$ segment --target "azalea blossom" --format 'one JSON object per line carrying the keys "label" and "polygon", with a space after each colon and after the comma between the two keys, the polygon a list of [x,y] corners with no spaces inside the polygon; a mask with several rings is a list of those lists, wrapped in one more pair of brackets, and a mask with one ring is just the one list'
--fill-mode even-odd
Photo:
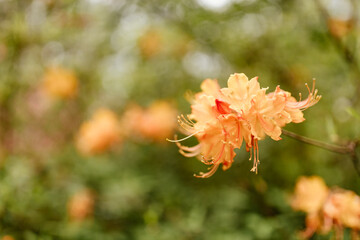
{"label": "azalea blossom", "polygon": [[346,190],[339,188],[329,189],[326,185],[323,179],[317,176],[313,176],[309,177],[300,177],[297,181],[291,203],[293,209],[306,212],[306,217],[305,221],[306,225],[306,229],[301,232],[301,236],[306,239],[311,237],[316,232],[323,233],[327,233],[334,229],[338,240],[342,237],[344,228],[348,228],[352,229],[354,234],[357,236],[356,232],[360,230],[360,197],[352,191]]}
{"label": "azalea blossom", "polygon": [[76,145],[79,151],[85,155],[91,155],[101,153],[107,150],[112,147],[116,143],[120,143],[122,139],[120,125],[119,121],[115,113],[108,109],[101,108],[95,112],[90,120],[84,122],[80,127],[76,140]]}
{"label": "azalea blossom", "polygon": [[326,229],[330,229],[334,225],[340,225],[358,230],[360,230],[360,197],[351,191],[337,189],[337,190],[331,193],[323,208],[324,218],[324,224]]}
{"label": "azalea blossom", "polygon": [[[231,165],[235,156],[234,148],[241,148],[243,141],[247,151],[250,152],[250,160],[253,159],[253,166],[250,170],[257,173],[259,161],[259,156],[258,141],[264,139],[266,135],[277,141],[281,139],[281,128],[290,122],[299,123],[305,120],[302,111],[315,104],[319,101],[320,97],[314,87],[311,91],[308,87],[309,94],[306,99],[297,101],[290,93],[283,90],[278,86],[274,92],[266,93],[267,88],[261,88],[257,77],[253,78],[249,80],[245,74],[240,74],[236,73],[229,76],[227,88],[220,88],[217,80],[205,79],[201,85],[201,91],[194,96],[191,107],[192,111],[190,115],[186,116],[181,115],[179,118],[179,124],[189,136],[183,139],[177,140],[172,140],[180,147],[180,153],[187,157],[192,157],[196,156],[204,163],[210,166],[208,173],[201,173],[196,177],[208,177],[215,173],[221,163],[223,170],[228,169]],[[194,135],[199,141],[198,145],[191,147],[183,146],[180,142]]]}

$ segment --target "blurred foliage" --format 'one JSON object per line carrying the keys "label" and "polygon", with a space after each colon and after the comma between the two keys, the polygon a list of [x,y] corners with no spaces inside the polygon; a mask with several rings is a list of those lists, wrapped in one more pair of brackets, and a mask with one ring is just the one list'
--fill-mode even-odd
{"label": "blurred foliage", "polygon": [[[204,166],[194,159],[186,159],[179,154],[175,144],[131,138],[108,152],[91,156],[83,156],[75,147],[75,139],[82,122],[88,119],[97,108],[110,108],[121,117],[130,103],[146,107],[158,99],[165,99],[177,104],[179,112],[190,113],[190,107],[183,95],[189,90],[196,93],[203,78],[217,78],[223,87],[230,73],[243,72],[249,77],[258,76],[261,86],[268,86],[272,91],[278,84],[292,92],[308,92],[303,84],[316,78],[316,86],[323,97],[317,105],[305,112],[306,122],[288,127],[291,131],[328,142],[343,144],[352,139],[358,139],[360,134],[359,109],[360,83],[359,48],[359,2],[347,0],[330,1],[274,0],[160,0],[154,1],[126,0],[53,0],[15,1],[1,0],[0,5],[0,236],[10,235],[17,239],[215,239],[297,239],[296,233],[304,228],[304,214],[295,212],[289,207],[289,197],[292,192],[297,178],[303,175],[320,175],[330,187],[336,185],[359,194],[360,180],[348,156],[337,154],[298,142],[285,136],[278,142],[267,139],[259,144],[262,163],[258,175],[251,173],[247,153],[243,148],[238,151],[233,167],[225,172],[219,171],[209,179],[195,179],[192,174],[204,170]],[[78,81],[76,93],[72,98],[61,98],[66,95],[48,96],[43,91],[48,68],[60,67]],[[80,200],[77,218],[69,210],[76,199]],[[312,239],[328,239],[330,235],[315,235]],[[123,128],[127,128],[127,119],[123,119]]]}

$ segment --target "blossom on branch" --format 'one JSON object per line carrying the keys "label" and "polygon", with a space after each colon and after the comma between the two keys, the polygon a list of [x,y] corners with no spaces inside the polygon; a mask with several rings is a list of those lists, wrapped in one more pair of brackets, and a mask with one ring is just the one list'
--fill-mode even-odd
{"label": "blossom on branch", "polygon": [[[250,152],[250,160],[253,159],[253,168],[250,170],[257,173],[259,162],[258,141],[264,139],[266,135],[277,141],[280,140],[281,128],[290,122],[299,123],[305,120],[302,111],[315,104],[319,101],[320,97],[314,87],[310,90],[308,86],[309,95],[306,99],[297,101],[290,93],[282,90],[278,85],[274,92],[266,93],[267,88],[261,88],[257,77],[253,78],[249,80],[245,74],[234,73],[228,78],[228,88],[221,88],[216,80],[206,79],[201,85],[202,92],[195,94],[191,107],[192,111],[190,115],[186,116],[181,115],[179,118],[179,124],[189,136],[183,139],[177,140],[173,140],[179,146],[181,154],[187,157],[192,157],[196,156],[205,164],[210,166],[208,173],[200,173],[197,177],[205,178],[212,176],[221,164],[224,171],[231,166],[235,155],[234,148],[241,148],[243,141],[247,151]],[[199,144],[193,147],[187,147],[179,143],[191,136],[195,136],[198,140]]]}

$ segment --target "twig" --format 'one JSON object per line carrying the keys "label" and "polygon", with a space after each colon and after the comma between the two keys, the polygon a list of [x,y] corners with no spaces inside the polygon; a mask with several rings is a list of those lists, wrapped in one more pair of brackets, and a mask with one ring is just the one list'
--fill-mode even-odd
{"label": "twig", "polygon": [[310,139],[312,138],[305,137],[289,131],[282,129],[282,133],[287,136],[295,139],[305,143],[319,147],[330,151],[342,154],[347,154],[354,155],[355,150],[356,146],[356,142],[350,142],[348,145],[344,146],[337,145],[323,142],[318,140]]}

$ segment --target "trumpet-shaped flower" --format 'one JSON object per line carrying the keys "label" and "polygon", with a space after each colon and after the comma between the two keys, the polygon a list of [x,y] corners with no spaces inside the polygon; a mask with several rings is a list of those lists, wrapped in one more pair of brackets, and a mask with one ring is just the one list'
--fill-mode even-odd
{"label": "trumpet-shaped flower", "polygon": [[194,136],[198,139],[199,144],[193,147],[182,146],[179,142],[188,138],[178,140],[174,140],[180,148],[180,153],[187,157],[197,156],[202,162],[210,166],[210,171],[206,173],[200,173],[199,177],[205,178],[211,176],[222,163],[224,170],[228,169],[231,165],[235,156],[234,149],[240,147],[244,141],[246,150],[250,152],[250,160],[253,159],[253,166],[251,171],[257,172],[257,167],[259,163],[258,141],[264,139],[266,135],[270,136],[273,140],[280,140],[281,128],[291,122],[299,123],[305,120],[302,111],[318,102],[321,96],[316,96],[317,90],[308,88],[309,92],[309,96],[303,101],[297,101],[292,97],[290,93],[283,90],[278,86],[275,91],[267,94],[265,88],[261,88],[257,77],[250,80],[243,74],[231,74],[228,80],[228,88],[220,88],[216,80],[206,79],[201,85],[202,92],[195,94],[191,107],[192,113],[186,117],[182,115],[179,118],[179,124],[189,136]]}

